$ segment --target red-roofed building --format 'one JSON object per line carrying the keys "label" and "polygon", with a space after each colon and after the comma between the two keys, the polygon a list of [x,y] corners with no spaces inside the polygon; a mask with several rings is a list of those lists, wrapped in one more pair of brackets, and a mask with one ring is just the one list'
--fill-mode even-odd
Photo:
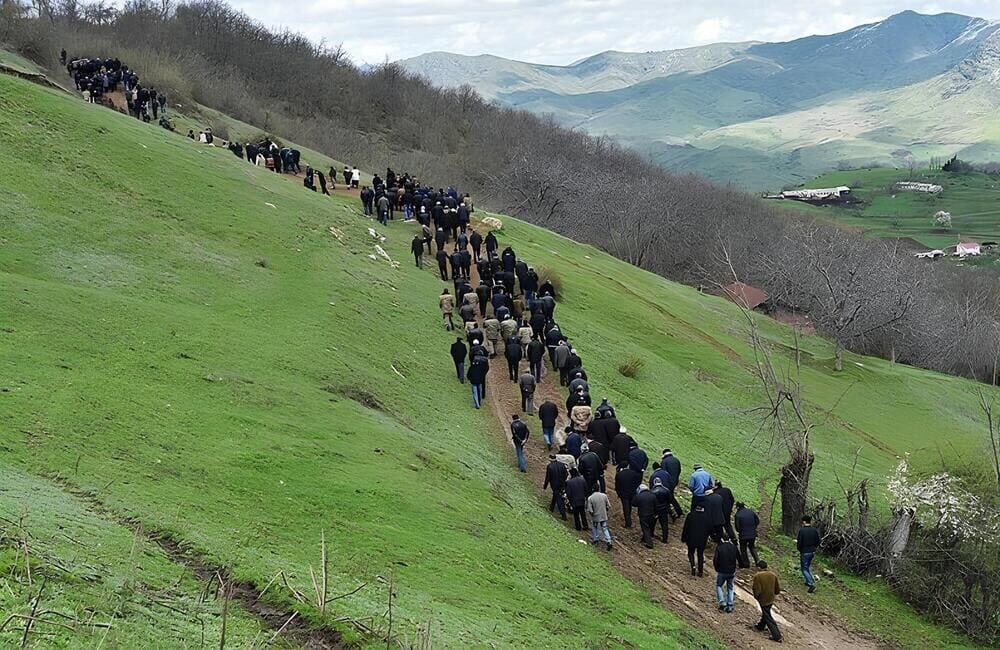
{"label": "red-roofed building", "polygon": [[768,301],[769,297],[763,290],[740,282],[734,282],[722,288],[723,294],[726,298],[743,307],[750,310],[754,310],[763,305]]}

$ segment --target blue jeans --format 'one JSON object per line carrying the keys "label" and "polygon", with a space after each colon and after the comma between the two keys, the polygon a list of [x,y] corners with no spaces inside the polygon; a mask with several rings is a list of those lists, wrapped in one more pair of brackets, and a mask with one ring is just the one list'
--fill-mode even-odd
{"label": "blue jeans", "polygon": [[543,438],[546,445],[551,446],[553,443],[553,439],[554,427],[543,427],[542,432]]}
{"label": "blue jeans", "polygon": [[800,558],[800,566],[802,574],[805,580],[806,585],[812,587],[814,584],[814,579],[810,569],[812,560],[813,560],[815,553],[801,553]]}
{"label": "blue jeans", "polygon": [[605,543],[612,543],[612,540],[607,521],[597,522],[591,521],[592,542],[597,542],[601,535],[602,530]]}
{"label": "blue jeans", "polygon": [[477,409],[481,407],[481,397],[484,387],[482,384],[471,384],[471,388],[473,397],[474,404]]}
{"label": "blue jeans", "polygon": [[716,591],[719,605],[732,608],[734,603],[734,582],[735,574],[724,574],[718,573],[716,580]]}
{"label": "blue jeans", "polygon": [[457,378],[461,383],[465,383],[464,362],[457,362],[455,365],[456,368]]}
{"label": "blue jeans", "polygon": [[526,460],[523,448],[523,446],[515,445],[518,463],[519,470],[522,472],[526,472]]}

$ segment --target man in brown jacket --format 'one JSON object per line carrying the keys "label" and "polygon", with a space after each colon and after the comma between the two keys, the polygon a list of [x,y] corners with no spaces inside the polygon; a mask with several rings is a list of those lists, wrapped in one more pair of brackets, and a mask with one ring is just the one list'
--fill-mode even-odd
{"label": "man in brown jacket", "polygon": [[444,289],[439,298],[439,306],[442,312],[443,320],[446,330],[453,330],[454,328],[452,317],[454,309],[454,297],[449,293],[448,289]]}
{"label": "man in brown jacket", "polygon": [[781,591],[777,575],[773,572],[767,569],[767,562],[761,561],[758,566],[762,569],[755,573],[752,586],[753,594],[760,606],[762,615],[761,619],[755,626],[757,630],[762,631],[766,628],[770,634],[770,639],[777,642],[781,642],[781,634],[773,617],[771,611],[775,598]]}

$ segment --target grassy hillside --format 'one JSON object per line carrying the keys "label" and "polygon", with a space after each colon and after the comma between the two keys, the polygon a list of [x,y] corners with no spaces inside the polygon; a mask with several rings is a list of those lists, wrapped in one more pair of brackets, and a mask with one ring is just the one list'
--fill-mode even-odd
{"label": "grassy hillside", "polygon": [[[206,559],[261,587],[281,570],[298,589],[309,592],[309,566],[318,567],[321,530],[330,544],[331,593],[340,594],[369,582],[357,595],[333,602],[326,623],[344,615],[384,632],[386,588],[375,576],[394,579],[397,632],[429,623],[439,645],[563,647],[570,638],[594,645],[711,645],[712,640],[683,626],[539,508],[535,489],[512,474],[509,450],[497,444],[492,414],[471,410],[466,389],[455,384],[435,303],[441,284],[430,269],[414,270],[407,253],[412,226],[393,223],[384,246],[402,264],[398,270],[368,258],[373,244],[354,204],[307,193],[299,184],[238,161],[228,151],[195,145],[182,136],[1,76],[0,130],[5,222],[0,250],[0,374],[9,390],[0,394],[0,469],[26,477],[56,476],[96,495],[108,510],[174,536]],[[704,463],[748,502],[758,505],[773,494],[782,453],[757,439],[757,423],[746,411],[757,404],[739,312],[726,302],[673,283],[535,227],[505,218],[503,236],[523,256],[559,272],[567,289],[556,314],[579,348],[600,396],[612,398],[629,429],[650,451],[671,445],[685,464]],[[970,382],[850,355],[845,372],[833,373],[832,345],[818,337],[805,337],[803,379],[815,431],[814,494],[835,495],[853,467],[881,484],[905,452],[919,473],[951,467],[974,475],[985,470],[986,444]],[[847,579],[819,596],[854,622],[902,645],[962,643],[962,639],[927,624],[882,589]],[[784,327],[763,318],[760,325],[786,362],[790,335]],[[624,378],[615,369],[625,355],[641,356],[646,366],[638,379]],[[0,515],[15,520],[25,500],[4,499]],[[273,588],[270,597],[291,603],[286,589]],[[55,483],[30,478],[55,493]],[[30,150],[34,166],[19,164]]]}
{"label": "grassy hillside", "polygon": [[[452,389],[446,351],[434,335],[437,283],[432,276],[371,261],[367,224],[339,203],[304,191],[301,185],[236,160],[227,150],[196,146],[184,137],[10,78],[0,77],[2,149],[4,209],[0,351],[0,441],[5,471],[59,476],[93,494],[110,510],[172,536],[204,557],[261,586],[282,570],[297,589],[310,593],[309,565],[318,568],[321,530],[330,544],[331,596],[368,583],[357,595],[334,602],[325,621],[346,615],[384,632],[386,587],[375,575],[394,580],[396,632],[413,635],[416,625],[428,625],[440,645],[563,647],[567,634],[601,643],[691,645],[691,633],[536,508],[533,493],[507,470],[503,452],[484,434],[493,420],[469,407],[466,392]],[[15,520],[24,499],[9,498],[0,515]],[[289,603],[288,591],[276,586],[270,596]],[[343,229],[343,242],[331,235],[330,225]],[[18,164],[31,150],[33,165]]]}
{"label": "grassy hillside", "polygon": [[[807,183],[806,187],[852,186],[854,194],[864,201],[864,205],[857,208],[825,208],[808,210],[835,221],[864,228],[875,236],[912,238],[931,247],[954,246],[960,238],[981,241],[1000,240],[1000,179],[981,173],[956,174],[940,171],[917,170],[912,173],[907,169],[870,168],[826,174]],[[907,192],[891,192],[893,183],[910,180],[934,183],[944,187],[944,191],[935,195]],[[952,228],[948,230],[933,226],[933,214],[943,210],[952,214]]]}

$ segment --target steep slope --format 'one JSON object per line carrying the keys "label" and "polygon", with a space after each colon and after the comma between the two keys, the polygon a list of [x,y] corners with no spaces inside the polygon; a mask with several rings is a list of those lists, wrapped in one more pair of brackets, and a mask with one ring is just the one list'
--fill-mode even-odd
{"label": "steep slope", "polygon": [[[439,289],[436,279],[368,259],[374,248],[365,221],[342,203],[307,193],[300,184],[237,160],[225,149],[198,146],[182,136],[7,77],[0,77],[3,178],[0,361],[0,437],[5,471],[59,476],[74,488],[87,491],[113,516],[141,523],[262,589],[281,572],[291,586],[312,598],[310,567],[319,570],[321,533],[328,542],[330,596],[361,590],[331,603],[326,616],[296,599],[281,578],[268,589],[268,599],[327,625],[351,626],[354,619],[377,638],[388,632],[386,581],[394,585],[393,636],[418,638],[418,625],[439,645],[563,647],[567,634],[609,644],[688,646],[712,641],[692,632],[584,548],[535,507],[535,496],[504,467],[502,451],[486,434],[491,418],[466,406],[467,393],[443,388],[452,377],[444,353],[427,339],[438,318],[421,316]],[[2,515],[14,520],[24,499],[7,499]]]}
{"label": "steep slope", "polygon": [[[643,65],[644,75],[635,75],[629,57],[596,56],[602,75],[635,81],[605,88],[573,88],[564,78],[584,79],[586,74],[575,69],[588,60],[563,69],[559,83],[550,82],[544,75],[492,74],[486,83],[469,74],[462,79],[503,103],[554,116],[561,124],[620,139],[668,167],[698,171],[714,179],[759,188],[810,178],[839,164],[884,163],[964,151],[966,157],[985,161],[1000,152],[991,114],[1000,97],[995,81],[1000,72],[996,51],[1000,23],[954,14],[923,15],[908,11],[879,22],[827,36],[811,36],[784,43],[745,44],[731,48],[654,53],[632,55],[640,62],[669,57],[670,66]],[[440,67],[463,60],[438,53],[434,59]],[[402,65],[421,74],[427,70],[421,61],[409,60]],[[427,75],[435,83],[449,86],[449,76]],[[499,60],[491,61],[494,72],[505,67]],[[692,62],[686,67],[675,61],[689,57]]]}
{"label": "steep slope", "polygon": [[[4,463],[42,475],[60,473],[114,509],[175,537],[245,579],[264,585],[281,570],[306,593],[323,529],[330,546],[331,592],[343,593],[369,582],[357,595],[334,602],[327,617],[361,618],[378,633],[385,632],[385,588],[373,575],[394,578],[396,620],[408,632],[429,621],[436,643],[564,648],[568,638],[603,645],[689,645],[712,642],[693,634],[540,511],[535,488],[513,476],[494,414],[473,411],[452,373],[434,299],[442,286],[431,269],[417,270],[407,263],[412,226],[392,223],[383,246],[403,263],[397,270],[367,256],[374,248],[354,204],[308,193],[298,184],[162,130],[16,82],[0,79],[11,110],[0,111],[7,175],[2,182],[11,217],[0,259],[5,287],[0,307],[12,322],[0,332],[2,373],[16,378],[22,390],[2,394]],[[723,301],[675,284],[543,230],[506,218],[501,237],[524,257],[557,271],[566,286],[557,315],[583,353],[595,386],[618,406],[623,419],[649,451],[672,445],[686,464],[703,462],[753,506],[769,504],[782,459],[758,434],[758,423],[746,414],[756,400],[740,313]],[[943,463],[975,473],[985,466],[974,388],[969,382],[859,357],[842,373],[833,373],[829,342],[805,336],[802,375],[816,430],[815,494],[837,495],[839,479],[856,471],[882,480],[907,451],[919,471],[933,471]],[[926,624],[877,586],[842,578],[825,581],[817,602],[855,625],[898,645],[962,643],[962,639]],[[784,327],[762,318],[764,332],[784,361],[792,337]],[[638,380],[617,373],[618,361],[631,354],[647,362]],[[41,169],[74,170],[48,176],[14,164],[30,148]],[[668,555],[656,555],[658,571],[683,571]],[[711,607],[708,581],[689,589]],[[777,556],[783,577],[795,574],[790,556]],[[288,605],[294,598],[276,585],[269,594]],[[734,627],[719,636],[744,638]]]}

